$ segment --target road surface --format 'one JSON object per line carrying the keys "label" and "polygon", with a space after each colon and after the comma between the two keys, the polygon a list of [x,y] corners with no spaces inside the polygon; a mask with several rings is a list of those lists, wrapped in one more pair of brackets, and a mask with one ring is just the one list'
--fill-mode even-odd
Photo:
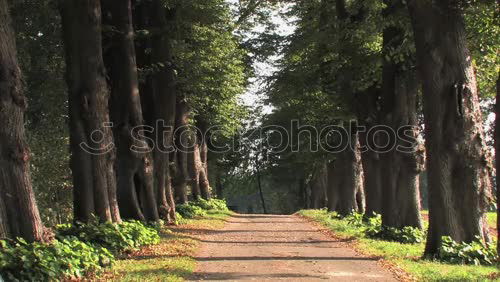
{"label": "road surface", "polygon": [[202,238],[202,246],[195,258],[197,262],[197,267],[191,281],[241,281],[246,280],[265,281],[397,281],[391,273],[380,265],[376,259],[363,256],[357,253],[342,240],[333,238],[306,220],[296,215],[285,216],[275,215],[235,215],[228,219],[224,229],[211,232]]}

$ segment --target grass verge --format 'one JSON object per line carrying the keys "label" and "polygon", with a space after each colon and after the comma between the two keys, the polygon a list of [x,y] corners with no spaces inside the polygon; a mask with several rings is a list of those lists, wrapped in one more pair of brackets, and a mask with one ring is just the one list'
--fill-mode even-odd
{"label": "grass verge", "polygon": [[184,279],[192,274],[195,268],[195,261],[192,257],[200,245],[197,235],[201,235],[210,230],[214,230],[221,229],[224,225],[226,218],[230,216],[233,212],[212,210],[207,212],[206,216],[195,219],[183,219],[180,225],[176,227],[166,228],[161,231],[161,240],[159,244],[151,246],[130,254],[125,258],[117,261],[111,271],[104,276],[104,280],[125,281],[184,281]]}
{"label": "grass verge", "polygon": [[331,218],[326,210],[301,210],[299,214],[321,224],[334,232],[336,236],[346,239],[348,238],[353,239],[356,248],[362,253],[367,255],[380,257],[392,264],[400,268],[417,280],[422,281],[478,281],[495,280],[495,277],[499,277],[499,273],[497,267],[493,266],[456,265],[421,259],[424,249],[424,243],[416,244],[404,244],[367,238],[364,233],[364,227],[355,227],[344,221],[337,219]]}

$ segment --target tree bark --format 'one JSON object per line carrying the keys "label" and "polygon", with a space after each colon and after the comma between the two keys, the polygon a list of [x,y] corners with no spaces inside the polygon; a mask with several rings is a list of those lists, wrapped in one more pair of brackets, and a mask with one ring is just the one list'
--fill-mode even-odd
{"label": "tree bark", "polygon": [[327,167],[326,163],[322,163],[321,165],[314,170],[312,177],[309,183],[310,191],[311,191],[309,208],[316,209],[320,209],[327,206],[327,198],[330,199],[330,194],[327,194],[328,177],[327,174]]}
{"label": "tree bark", "polygon": [[154,139],[155,145],[153,152],[154,185],[159,213],[162,218],[166,218],[170,222],[175,222],[175,204],[171,181],[170,156],[173,151],[173,131],[175,123],[175,72],[172,64],[169,27],[174,11],[165,8],[161,0],[143,1],[137,3],[134,13],[138,29],[151,31],[151,35],[136,41],[138,64],[140,68],[149,69],[153,67],[154,73],[145,73],[144,78],[140,83],[141,100],[144,118],[147,124],[154,128],[149,137]]}
{"label": "tree bark", "polygon": [[30,177],[30,168],[29,164],[30,152],[26,140],[24,128],[24,114],[27,103],[23,92],[21,72],[17,60],[17,54],[15,38],[8,6],[7,0],[0,0],[0,119],[2,124],[0,128],[0,238],[12,238],[21,237],[30,242],[35,241],[40,241],[44,239],[44,229],[35,200]]}
{"label": "tree bark", "polygon": [[121,214],[124,218],[151,221],[157,221],[159,217],[153,185],[153,174],[151,150],[144,137],[137,129],[142,127],[144,123],[139,92],[139,88],[132,18],[131,4],[130,0],[103,0],[103,7],[104,23],[111,27],[105,39],[105,56],[110,79],[111,93],[110,107],[111,119],[114,125],[113,129],[117,150],[116,168],[117,172],[118,200]]}
{"label": "tree bark", "polygon": [[70,141],[71,157],[71,164],[74,186],[74,208],[75,220],[85,222],[89,221],[94,213],[102,221],[109,221],[118,220],[116,201],[116,178],[113,165],[115,155],[113,138],[109,122],[108,105],[109,93],[107,87],[105,70],[102,53],[101,22],[101,10],[100,1],[95,0],[80,1],[76,2],[67,0],[61,4],[61,13],[63,25],[63,37],[66,53],[67,79],[69,91]]}
{"label": "tree bark", "polygon": [[375,214],[381,214],[382,212],[381,169],[379,161],[379,157],[377,153],[368,151],[362,153],[362,159],[363,175],[365,191],[366,204],[366,208],[365,212],[367,216],[371,216]]}
{"label": "tree bark", "polygon": [[215,179],[216,195],[218,199],[224,199],[223,192],[222,176],[222,172],[220,167],[221,166],[217,165],[215,173]]}
{"label": "tree bark", "polygon": [[429,196],[429,228],[425,253],[428,257],[437,254],[441,245],[441,236],[451,236],[452,240],[469,242],[475,240],[476,235],[483,239],[487,237],[485,214],[491,196],[490,183],[490,159],[486,152],[476,80],[470,53],[466,45],[466,36],[463,16],[457,1],[446,0],[438,1],[410,0],[408,6],[414,31],[419,71],[423,82],[423,92],[427,157]]}
{"label": "tree bark", "polygon": [[256,173],[257,181],[259,192],[260,197],[263,210],[264,214],[267,214],[268,212],[263,192],[262,184],[261,179],[261,174],[259,161],[257,159],[256,169]]}
{"label": "tree bark", "polygon": [[336,160],[328,164],[328,185],[327,189],[328,197],[328,209],[331,211],[335,211],[344,216],[351,214],[353,212],[364,212],[363,187],[363,180],[362,173],[361,156],[359,148],[358,133],[352,133],[350,137],[350,144],[344,151],[339,153]]}
{"label": "tree bark", "polygon": [[500,169],[500,72],[498,78],[496,87],[497,87],[496,99],[495,112],[496,116],[495,123],[495,135],[494,137],[495,141],[496,175],[496,194],[497,216],[497,251],[500,255],[500,240],[500,183],[499,179]]}
{"label": "tree bark", "polygon": [[[421,229],[422,225],[420,214],[419,174],[424,170],[425,154],[424,146],[418,142],[420,133],[418,127],[417,108],[418,84],[415,72],[404,68],[406,61],[395,62],[391,55],[392,50],[400,50],[405,34],[402,26],[387,26],[383,33],[383,58],[381,112],[381,122],[396,133],[403,128],[407,128],[410,136],[409,140],[404,140],[396,134],[381,141],[382,145],[385,141],[397,145],[388,151],[380,154],[381,160],[383,204],[382,205],[382,224],[389,227],[400,228],[409,226]],[[387,7],[383,15],[388,21],[405,11],[403,5],[400,1],[386,0]],[[395,147],[404,145],[413,149],[402,150]]]}
{"label": "tree bark", "polygon": [[198,116],[197,125],[200,131],[201,135],[202,136],[198,136],[199,152],[201,164],[201,167],[199,171],[199,185],[202,198],[207,200],[211,198],[211,189],[208,176],[208,152],[207,139],[206,141],[207,135],[208,125],[202,117]]}
{"label": "tree bark", "polygon": [[[388,108],[383,110],[385,118],[384,123],[396,132],[401,128],[406,127],[412,130],[406,133],[411,135],[411,144],[414,149],[407,151],[400,150],[396,148],[381,154],[382,190],[382,225],[390,227],[401,228],[409,226],[421,229],[423,227],[420,215],[420,205],[419,174],[424,171],[425,157],[425,148],[418,140],[420,133],[418,128],[417,111],[417,90],[418,84],[414,72],[399,73],[393,72],[387,74],[390,78],[384,77],[384,84],[388,83],[384,98]],[[395,140],[396,146],[404,145],[408,147],[400,137]]]}
{"label": "tree bark", "polygon": [[199,172],[201,168],[201,163],[198,142],[197,144],[196,132],[191,133],[190,143],[194,147],[188,154],[188,172],[190,180],[191,191],[193,199],[195,200],[201,197],[201,193],[199,183]]}
{"label": "tree bark", "polygon": [[176,151],[175,156],[176,162],[176,173],[173,182],[176,202],[180,204],[185,204],[188,202],[187,189],[187,183],[189,178],[188,167],[188,155],[190,150],[191,150],[189,142],[189,127],[188,121],[190,114],[190,110],[184,98],[179,97],[177,100],[176,117],[176,128],[175,133]]}
{"label": "tree bark", "polygon": [[358,120],[365,130],[359,132],[360,147],[364,149],[361,152],[361,156],[363,172],[364,187],[366,203],[366,216],[370,216],[382,213],[382,197],[381,174],[380,157],[379,153],[369,148],[374,148],[376,141],[375,137],[367,134],[376,126],[380,119],[379,101],[381,91],[375,87],[371,87],[355,96],[355,109]]}

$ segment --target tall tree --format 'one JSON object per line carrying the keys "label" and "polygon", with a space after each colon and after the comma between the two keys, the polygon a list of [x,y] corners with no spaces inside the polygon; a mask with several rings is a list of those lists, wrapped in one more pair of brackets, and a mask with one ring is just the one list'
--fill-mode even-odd
{"label": "tall tree", "polygon": [[470,242],[478,236],[482,238],[488,237],[485,215],[490,196],[490,160],[486,151],[475,74],[467,44],[463,14],[463,1],[445,0],[441,1],[412,0],[407,2],[414,31],[416,46],[418,67],[423,83],[423,92],[427,157],[429,200],[429,228],[425,253],[430,256],[438,253],[442,236],[449,236],[456,241]]}
{"label": "tall tree", "polygon": [[171,165],[174,161],[171,157],[174,151],[173,144],[173,136],[175,124],[176,109],[176,77],[172,57],[172,23],[175,19],[176,7],[166,7],[165,1],[154,0],[152,1],[136,1],[134,13],[136,28],[141,36],[136,39],[138,66],[141,71],[140,89],[143,112],[146,123],[154,129],[149,136],[155,143],[153,154],[154,184],[158,208],[161,215],[171,221],[175,221],[175,203],[172,188],[172,180]]}
{"label": "tall tree", "polygon": [[199,176],[198,180],[200,191],[202,198],[207,200],[211,198],[211,189],[208,176],[208,148],[207,144],[208,132],[208,125],[206,121],[202,116],[198,116],[197,122],[196,124],[199,130],[198,135],[198,146],[199,150],[198,150],[200,157]]}
{"label": "tall tree", "polygon": [[[420,212],[419,174],[423,171],[425,159],[423,145],[419,143],[419,131],[417,111],[418,83],[412,62],[413,55],[408,46],[403,46],[404,42],[412,42],[411,37],[406,31],[410,29],[405,20],[407,16],[404,4],[398,0],[385,0],[386,7],[383,12],[385,20],[395,24],[387,24],[383,32],[383,50],[382,93],[381,102],[380,121],[396,134],[389,136],[388,140],[381,140],[381,144],[388,143],[393,148],[383,148],[388,150],[380,155],[382,198],[382,225],[391,227],[400,228],[407,226],[422,228]],[[401,130],[405,130],[405,134],[410,135],[404,141]],[[402,146],[406,145],[407,149],[401,150]]]}
{"label": "tall tree", "polygon": [[359,148],[358,132],[352,132],[349,137],[349,144],[343,151],[337,154],[338,157],[328,165],[328,185],[327,189],[328,193],[328,210],[335,211],[345,216],[353,212],[364,212],[364,201],[363,182],[361,160],[361,154]]}
{"label": "tall tree", "polygon": [[175,174],[172,181],[174,187],[176,202],[180,204],[185,204],[188,202],[187,187],[187,183],[189,179],[188,166],[188,156],[191,150],[189,141],[190,135],[189,121],[190,113],[190,109],[184,97],[177,97],[175,135],[175,142],[176,146],[175,159],[176,164],[175,167]]}
{"label": "tall tree", "polygon": [[499,202],[500,196],[500,181],[498,181],[498,177],[500,170],[500,72],[497,80],[496,99],[495,112],[496,116],[495,123],[495,137],[494,135],[495,143],[495,152],[496,178],[497,178],[496,185],[497,217],[497,252],[500,253],[500,240],[498,240],[500,237],[500,206]]}
{"label": "tall tree", "polygon": [[66,0],[61,3],[61,10],[67,70],[66,76],[69,92],[69,111],[71,162],[74,188],[74,219],[78,221],[87,222],[95,215],[99,217],[101,221],[121,221],[116,197],[116,179],[114,169],[114,161],[115,155],[112,131],[110,125],[108,105],[109,95],[102,52],[102,43],[101,6],[99,0],[76,1]]}
{"label": "tall tree", "polygon": [[134,32],[132,22],[131,0],[103,0],[103,19],[108,28],[106,33],[104,48],[107,67],[111,89],[110,110],[117,150],[116,169],[118,189],[117,188],[118,199],[121,215],[126,218],[151,221],[155,221],[159,218],[153,184],[153,161],[150,146],[139,130],[144,124],[140,98],[134,41]]}
{"label": "tall tree", "polygon": [[24,114],[27,104],[23,89],[21,73],[17,60],[16,42],[8,5],[6,0],[0,0],[0,119],[3,123],[0,127],[0,238],[11,238],[22,237],[29,241],[38,241],[44,239],[44,229],[35,200],[31,182],[29,164],[30,152],[26,142],[24,127]]}

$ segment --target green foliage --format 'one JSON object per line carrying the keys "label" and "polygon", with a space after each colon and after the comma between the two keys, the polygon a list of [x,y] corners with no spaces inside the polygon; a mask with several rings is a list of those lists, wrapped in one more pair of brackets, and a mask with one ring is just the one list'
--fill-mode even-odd
{"label": "green foliage", "polygon": [[401,229],[390,227],[382,226],[381,214],[375,214],[371,217],[367,217],[362,213],[358,213],[354,212],[344,217],[335,212],[331,212],[327,214],[330,219],[342,221],[352,227],[363,229],[366,236],[370,238],[385,240],[408,244],[419,243],[423,242],[425,238],[425,232],[420,229],[408,226]]}
{"label": "green foliage", "polygon": [[459,243],[455,242],[451,237],[445,236],[442,239],[442,244],[438,259],[446,262],[460,264],[487,265],[493,265],[498,259],[498,255],[495,248],[492,244],[485,244],[480,238],[470,243],[464,243],[466,242]]}
{"label": "green foliage", "polygon": [[153,227],[149,227],[138,221],[129,221],[118,224],[114,223],[95,224],[97,223],[72,225],[66,224],[57,226],[57,238],[64,238],[68,236],[74,236],[84,242],[101,246],[116,254],[129,251],[135,250],[142,246],[151,245],[159,243],[160,238],[157,230]]}
{"label": "green foliage", "polygon": [[193,219],[191,218],[201,217],[206,215],[206,211],[200,207],[189,203],[187,204],[177,205],[176,208],[176,212],[182,216],[182,218]]}
{"label": "green foliage", "polygon": [[208,211],[214,210],[217,211],[229,211],[225,200],[215,199],[206,200],[201,198],[197,200],[186,204],[176,206],[176,212],[178,216],[177,220],[189,219],[206,216]]}
{"label": "green foliage", "polygon": [[479,281],[490,280],[486,277],[494,277],[498,272],[497,266],[454,264],[433,260],[420,259],[424,253],[425,243],[409,244],[402,244],[398,242],[367,238],[364,227],[355,227],[348,224],[343,220],[331,218],[329,212],[322,210],[304,210],[299,213],[316,221],[335,232],[336,236],[343,238],[356,239],[358,248],[364,253],[368,255],[378,256],[399,267],[411,275],[418,281]]}
{"label": "green foliage", "polygon": [[228,209],[227,204],[225,200],[218,199],[214,199],[206,200],[202,198],[200,198],[191,204],[199,207],[205,210],[212,210],[227,211]]}
{"label": "green foliage", "polygon": [[114,256],[105,248],[85,243],[74,237],[67,237],[60,240],[55,240],[49,244],[36,242],[32,244],[20,239],[12,243],[5,241],[0,241],[0,273],[2,273],[4,279],[11,281],[58,281],[62,278],[71,279],[80,278],[86,275],[99,272],[104,267],[110,266],[114,260]]}
{"label": "green foliage", "polygon": [[383,226],[379,225],[379,226],[374,225],[366,229],[366,235],[371,238],[373,238],[402,243],[409,244],[420,243],[424,241],[425,237],[425,233],[423,230],[409,226],[406,226],[401,229],[390,227]]}

